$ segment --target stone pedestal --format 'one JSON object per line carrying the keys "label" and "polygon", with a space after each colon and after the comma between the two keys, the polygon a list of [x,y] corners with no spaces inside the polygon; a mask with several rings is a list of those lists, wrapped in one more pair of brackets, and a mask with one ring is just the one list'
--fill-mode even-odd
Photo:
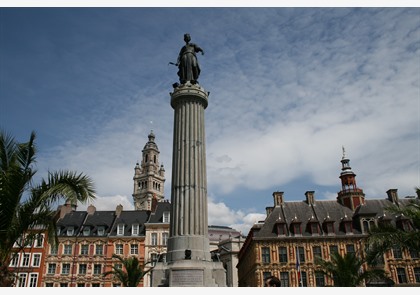
{"label": "stone pedestal", "polygon": [[166,257],[167,262],[158,264],[152,272],[152,286],[213,286],[226,287],[226,273],[221,262],[212,262],[209,248],[208,227],[206,157],[205,140],[205,122],[204,111],[208,104],[208,93],[198,84],[192,84],[188,83],[176,87],[171,95],[171,105],[174,111],[173,153],[172,158],[171,206],[170,229],[168,244],[168,251]]}

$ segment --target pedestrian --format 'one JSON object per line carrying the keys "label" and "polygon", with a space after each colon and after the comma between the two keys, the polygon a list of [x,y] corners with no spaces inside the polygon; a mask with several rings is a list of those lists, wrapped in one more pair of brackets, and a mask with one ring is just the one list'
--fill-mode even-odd
{"label": "pedestrian", "polygon": [[271,277],[267,277],[264,282],[264,286],[267,287],[281,287],[281,283],[279,279],[278,278],[274,276],[269,276]]}

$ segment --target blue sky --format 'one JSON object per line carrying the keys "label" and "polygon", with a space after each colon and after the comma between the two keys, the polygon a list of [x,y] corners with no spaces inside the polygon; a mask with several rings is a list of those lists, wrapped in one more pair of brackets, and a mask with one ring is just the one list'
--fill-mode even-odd
{"label": "blue sky", "polygon": [[386,190],[397,188],[400,198],[415,194],[414,187],[420,186],[420,8],[325,8],[283,7],[225,8],[173,7],[59,8],[21,8],[1,7],[0,12],[0,127],[14,135],[18,141],[26,141],[33,129],[37,134],[38,154],[38,177],[47,177],[47,171],[66,169],[85,173],[93,178],[99,196],[94,205],[100,210],[113,210],[120,202],[126,210],[133,209],[132,201],[134,166],[139,160],[149,132],[153,129],[166,171],[165,198],[170,199],[173,116],[169,93],[178,80],[176,67],[167,63],[175,62],[185,33],[190,33],[192,41],[204,49],[205,55],[198,56],[201,67],[200,85],[210,92],[209,105],[205,112],[209,214],[209,224],[231,226],[246,233],[255,221],[264,219],[266,206],[273,206],[273,191],[284,191],[286,201],[302,201],[307,190],[314,190],[317,200],[335,199],[340,187],[342,145],[367,199],[386,198]]}

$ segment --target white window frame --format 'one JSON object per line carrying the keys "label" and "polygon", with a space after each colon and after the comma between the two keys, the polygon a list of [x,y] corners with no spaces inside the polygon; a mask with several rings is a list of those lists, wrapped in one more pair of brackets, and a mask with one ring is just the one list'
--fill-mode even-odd
{"label": "white window frame", "polygon": [[[70,270],[71,266],[70,263],[62,263],[61,274],[67,275],[65,274],[70,274]],[[69,267],[67,268],[66,266],[66,272],[64,272],[64,267],[65,265]]]}
{"label": "white window frame", "polygon": [[116,244],[115,247],[115,254],[119,255],[123,255],[124,249],[124,248],[123,244]]}
{"label": "white window frame", "polygon": [[26,287],[27,281],[27,273],[18,273],[18,279],[16,283],[16,287]]}
{"label": "white window frame", "polygon": [[44,234],[37,234],[35,240],[35,247],[38,248],[42,248],[44,243]]}
{"label": "white window frame", "polygon": [[164,212],[163,213],[163,223],[169,223],[170,221],[170,212],[166,211]]}
{"label": "white window frame", "polygon": [[41,253],[33,253],[32,256],[32,264],[30,264],[34,267],[39,267],[41,264]]}
{"label": "white window frame", "polygon": [[89,236],[90,234],[90,228],[91,227],[87,226],[83,228],[83,236]]}
{"label": "white window frame", "polygon": [[117,236],[121,236],[124,235],[124,224],[118,224],[117,227]]}
{"label": "white window frame", "polygon": [[157,233],[151,233],[151,245],[156,246],[157,244],[158,236],[157,238]]}
{"label": "white window frame", "polygon": [[139,248],[138,244],[131,244],[130,247],[130,254],[133,255],[138,255],[139,253]]}
{"label": "white window frame", "polygon": [[23,267],[29,267],[30,263],[30,258],[32,256],[28,253],[22,253],[22,257],[20,266]]}
{"label": "white window frame", "polygon": [[30,273],[29,278],[28,287],[37,287],[38,277],[38,273]]}
{"label": "white window frame", "polygon": [[68,227],[66,233],[67,236],[73,236],[74,234],[74,227]]}
{"label": "white window frame", "polygon": [[103,226],[98,226],[97,235],[100,236],[104,236],[105,231],[105,227]]}
{"label": "white window frame", "polygon": [[54,274],[56,273],[57,265],[56,263],[49,263],[48,266],[47,270],[47,274]]}
{"label": "white window frame", "polygon": [[19,265],[20,253],[13,253],[11,254],[12,260],[11,258],[9,266],[11,267],[15,267]]}
{"label": "white window frame", "polygon": [[134,236],[138,236],[139,234],[139,224],[133,224],[132,226],[132,230],[131,235]]}
{"label": "white window frame", "polygon": [[167,246],[169,237],[169,233],[165,232],[163,232],[162,235],[162,245]]}

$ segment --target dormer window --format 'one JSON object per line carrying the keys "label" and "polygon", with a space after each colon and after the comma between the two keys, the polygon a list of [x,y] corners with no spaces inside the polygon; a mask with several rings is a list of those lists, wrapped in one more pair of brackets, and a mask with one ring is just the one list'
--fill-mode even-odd
{"label": "dormer window", "polygon": [[98,226],[97,233],[98,236],[104,236],[105,232],[105,227],[103,226]]}
{"label": "dormer window", "polygon": [[334,233],[334,222],[332,221],[325,221],[323,225],[324,229],[324,230],[327,234],[328,235],[333,235]]}
{"label": "dormer window", "polygon": [[84,227],[83,232],[83,236],[89,236],[90,234],[90,228],[91,227],[88,226]]}
{"label": "dormer window", "polygon": [[302,234],[301,227],[301,223],[295,222],[294,221],[291,225],[291,230],[294,235],[300,235]]}
{"label": "dormer window", "polygon": [[276,229],[275,227],[277,235],[282,236],[286,235],[287,233],[286,224],[283,222],[277,222],[276,225]]}
{"label": "dormer window", "polygon": [[138,236],[139,234],[139,224],[133,224],[132,227],[132,233],[131,231],[132,236]]}
{"label": "dormer window", "polygon": [[74,232],[74,227],[68,227],[67,230],[67,234],[66,232],[67,236],[73,236]]}
{"label": "dormer window", "polygon": [[163,223],[169,223],[170,213],[168,212],[163,212]]}
{"label": "dormer window", "polygon": [[118,224],[117,227],[117,235],[119,236],[124,235],[124,224]]}

